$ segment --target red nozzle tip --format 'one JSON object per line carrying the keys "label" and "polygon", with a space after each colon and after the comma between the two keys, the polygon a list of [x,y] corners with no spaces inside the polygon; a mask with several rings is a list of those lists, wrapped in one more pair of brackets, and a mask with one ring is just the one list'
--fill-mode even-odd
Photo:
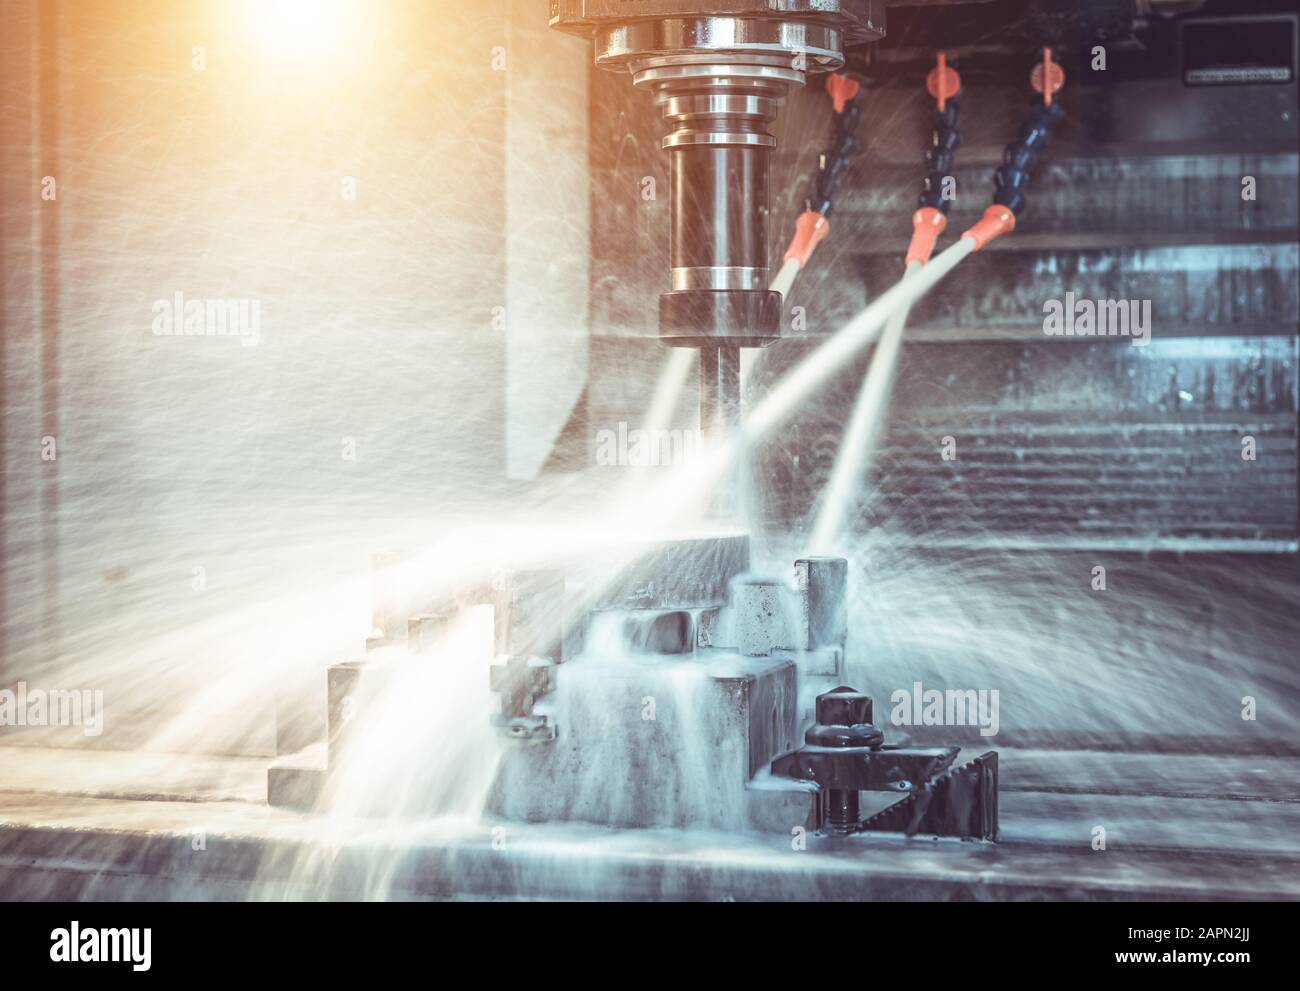
{"label": "red nozzle tip", "polygon": [[913,214],[912,220],[914,229],[904,262],[909,265],[914,262],[926,263],[931,256],[938,238],[947,225],[947,217],[935,207],[922,207]]}
{"label": "red nozzle tip", "polygon": [[1006,207],[999,204],[993,204],[985,209],[982,219],[963,233],[962,237],[971,239],[975,244],[976,252],[998,237],[1015,229],[1016,215]]}
{"label": "red nozzle tip", "polygon": [[849,102],[857,95],[861,88],[860,83],[849,77],[835,73],[827,75],[826,88],[833,101],[835,113],[842,113]]}
{"label": "red nozzle tip", "polygon": [[960,92],[961,86],[960,75],[953,69],[948,67],[945,54],[941,52],[937,55],[936,68],[931,70],[926,79],[926,88],[930,95],[936,99],[938,109],[942,112],[948,99],[955,97]]}
{"label": "red nozzle tip", "polygon": [[806,265],[816,247],[829,231],[829,222],[822,214],[809,210],[802,213],[796,220],[796,232],[784,256],[785,260],[797,259],[801,270]]}
{"label": "red nozzle tip", "polygon": [[1030,75],[1030,82],[1033,89],[1043,95],[1044,105],[1050,105],[1054,94],[1062,89],[1065,83],[1065,73],[1059,64],[1053,61],[1051,47],[1044,47],[1042,61],[1036,64]]}

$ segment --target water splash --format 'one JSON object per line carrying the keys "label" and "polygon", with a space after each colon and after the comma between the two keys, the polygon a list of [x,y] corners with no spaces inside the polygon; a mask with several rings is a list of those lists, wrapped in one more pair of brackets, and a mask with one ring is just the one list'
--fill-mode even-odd
{"label": "water splash", "polygon": [[[882,430],[882,422],[904,329],[911,303],[900,305],[890,318],[871,357],[869,368],[842,439],[831,476],[822,494],[822,504],[810,541],[809,554],[833,554],[848,512],[860,493]],[[918,265],[909,265],[905,280],[913,278],[920,269]]]}

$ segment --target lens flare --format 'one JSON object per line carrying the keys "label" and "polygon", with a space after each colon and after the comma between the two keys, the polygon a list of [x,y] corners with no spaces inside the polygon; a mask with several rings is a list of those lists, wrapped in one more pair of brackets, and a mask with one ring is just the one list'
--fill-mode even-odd
{"label": "lens flare", "polygon": [[301,59],[325,56],[340,49],[357,28],[358,12],[356,3],[351,0],[249,0],[243,7],[251,34],[265,54],[277,58]]}

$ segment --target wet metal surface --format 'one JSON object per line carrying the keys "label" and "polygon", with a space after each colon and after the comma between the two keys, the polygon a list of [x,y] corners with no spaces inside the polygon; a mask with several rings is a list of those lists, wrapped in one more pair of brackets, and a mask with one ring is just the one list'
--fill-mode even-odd
{"label": "wet metal surface", "polygon": [[[1212,775],[1168,758],[1148,758],[1134,780],[1158,793],[1149,799],[1095,794],[1058,795],[1016,789],[1018,772],[1032,789],[1055,762],[1070,762],[1080,789],[1105,785],[1091,768],[1114,768],[1113,758],[1088,761],[1087,754],[1006,751],[1001,843],[997,845],[874,836],[810,838],[806,851],[793,852],[788,838],[492,823],[463,828],[437,823],[369,826],[336,823],[327,834],[319,820],[245,799],[233,781],[241,773],[260,782],[264,764],[227,773],[227,784],[178,800],[162,793],[152,801],[130,800],[84,780],[88,762],[57,753],[41,759],[81,795],[30,790],[31,785],[0,771],[0,888],[6,898],[199,898],[362,897],[373,890],[376,863],[385,865],[387,894],[413,898],[618,897],[706,899],[964,899],[1300,898],[1300,862],[1293,794],[1277,794],[1276,781],[1295,776],[1276,759],[1235,758]],[[118,755],[118,788],[131,793],[152,772],[139,755]],[[329,835],[333,851],[325,866],[306,879],[292,869]],[[1090,825],[1110,821],[1113,841],[1104,853],[1092,850]],[[1222,799],[1159,797],[1195,785],[1225,792]],[[1242,790],[1275,800],[1241,801]],[[504,827],[505,843],[493,843],[497,825]],[[206,836],[206,849],[195,850],[194,835]],[[1272,782],[1260,791],[1252,780]]]}

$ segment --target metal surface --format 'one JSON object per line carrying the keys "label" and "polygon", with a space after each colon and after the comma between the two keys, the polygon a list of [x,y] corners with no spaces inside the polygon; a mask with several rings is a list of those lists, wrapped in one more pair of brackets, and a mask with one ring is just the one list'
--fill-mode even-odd
{"label": "metal surface", "polygon": [[[1002,749],[999,843],[908,842],[869,832],[842,839],[809,835],[807,849],[792,858],[790,824],[768,834],[730,835],[724,847],[691,833],[510,822],[504,846],[479,822],[452,837],[432,831],[411,834],[384,874],[391,898],[468,897],[826,900],[1163,899],[1297,899],[1300,888],[1300,764],[1295,757],[1160,756]],[[377,849],[390,850],[391,837],[364,830],[321,847],[318,823],[278,801],[265,804],[264,760],[24,746],[0,748],[0,888],[8,898],[156,900],[169,897],[372,898]],[[1078,823],[1105,822],[1126,839],[1099,855]],[[195,855],[194,835],[220,836],[220,854]],[[319,866],[304,877],[293,869],[304,862]],[[1051,794],[1067,781],[1072,794]]]}
{"label": "metal surface", "polygon": [[751,657],[770,656],[775,648],[783,646],[788,640],[785,620],[785,595],[780,583],[773,579],[754,577],[747,577],[736,583],[733,607],[733,619],[737,649],[744,656]]}
{"label": "metal surface", "polygon": [[635,75],[655,65],[669,66],[683,55],[694,58],[738,55],[745,59],[766,54],[775,55],[788,65],[790,54],[800,54],[816,67],[832,70],[843,63],[844,36],[840,25],[783,19],[747,19],[731,16],[689,16],[677,18],[600,26],[595,31],[596,64],[613,68],[629,67]]}
{"label": "metal surface", "polygon": [[[904,832],[992,840],[997,833],[997,796],[996,753],[990,752],[954,771],[949,771],[960,750],[956,747],[903,748],[884,745],[884,733],[872,723],[872,699],[843,685],[816,698],[816,723],[805,732],[805,746],[772,761],[772,774],[817,782],[825,791],[826,830],[843,836],[864,830]],[[905,793],[906,798],[862,822],[859,815],[861,790]]]}
{"label": "metal surface", "polygon": [[550,658],[528,657],[511,657],[489,668],[490,688],[500,695],[501,707],[499,724],[506,725],[517,734],[519,729],[509,724],[511,720],[525,719],[533,715],[533,708],[538,699],[554,690],[556,686],[556,663]]}
{"label": "metal surface", "polygon": [[598,26],[654,18],[691,17],[709,17],[725,6],[726,15],[736,18],[783,18],[793,20],[809,19],[833,25],[843,31],[850,45],[864,43],[884,33],[884,0],[727,0],[723,3],[694,0],[550,0],[550,23],[553,28],[589,38]]}
{"label": "metal surface", "polygon": [[[1145,349],[1106,340],[1045,338],[1040,327],[1034,339],[956,345],[940,340],[914,340],[903,353],[892,395],[897,418],[884,432],[871,477],[878,493],[869,511],[928,541],[1042,536],[1062,548],[1067,538],[1153,547],[1156,541],[1239,541],[1262,545],[1295,540],[1297,487],[1297,347],[1294,337],[1154,338]],[[800,427],[814,437],[829,437],[825,450],[789,450],[814,492],[829,473],[842,424],[835,401],[805,413]],[[788,485],[770,503],[783,519],[797,518],[812,505],[800,486]],[[934,453],[945,434],[956,438],[958,458],[946,462]],[[1005,297],[998,302],[1009,309],[1032,306],[1031,287],[1026,283],[1022,302]],[[1242,438],[1252,436],[1260,453],[1255,461],[1242,461]],[[780,362],[797,362],[800,350],[792,343]]]}
{"label": "metal surface", "polygon": [[[991,839],[996,829],[996,769],[991,754],[949,775],[958,747],[887,747],[882,730],[872,724],[872,698],[842,685],[819,695],[801,748],[794,749],[802,708],[800,684],[818,683],[824,673],[807,669],[809,656],[823,651],[839,656],[845,636],[846,561],[838,558],[806,558],[795,563],[793,588],[776,579],[738,573],[735,551],[748,545],[735,541],[692,541],[663,545],[660,556],[623,565],[625,578],[604,583],[618,589],[686,569],[725,570],[735,581],[730,605],[705,611],[697,618],[690,609],[621,608],[616,604],[646,600],[618,591],[603,609],[585,613],[598,599],[586,595],[577,611],[564,600],[577,596],[583,583],[553,569],[510,573],[494,582],[497,647],[550,641],[554,655],[502,655],[487,673],[499,705],[491,723],[519,745],[507,749],[494,773],[488,805],[491,814],[519,821],[580,821],[623,827],[692,826],[740,831],[783,832],[795,827],[846,835],[862,830],[860,791],[921,796],[890,819],[872,818],[874,831],[898,822],[902,831]],[[293,758],[270,768],[267,791],[273,804],[303,808],[328,806],[345,744],[358,731],[350,725],[358,708],[381,711],[370,704],[400,664],[391,657],[383,662],[352,662],[330,668],[327,758],[318,764]],[[427,615],[411,620],[410,657],[422,654]],[[592,624],[596,632],[576,651],[567,626]],[[695,585],[679,582],[674,587],[698,601]]]}
{"label": "metal surface", "polygon": [[870,817],[862,823],[861,830],[871,832],[903,832],[908,835],[919,834],[993,840],[998,836],[998,772],[997,753],[990,751],[960,767],[946,772],[894,805]]}
{"label": "metal surface", "polygon": [[689,612],[682,610],[664,612],[650,611],[631,613],[624,622],[623,636],[630,649],[640,652],[673,655],[690,653],[695,645],[695,625]]}
{"label": "metal surface", "polygon": [[[737,833],[754,831],[753,817],[769,802],[783,809],[793,789],[750,789],[753,773],[790,745],[795,733],[795,667],[791,662],[714,652],[691,661],[659,660],[654,663],[621,665],[616,657],[593,652],[565,665],[553,703],[555,735],[545,746],[509,746],[502,757],[488,801],[488,814],[516,822],[586,822],[622,828],[685,827],[726,830]],[[807,811],[795,818],[778,813],[775,822],[782,833],[805,822]],[[657,700],[653,719],[645,718],[647,700]],[[810,809],[815,794],[795,792]]]}
{"label": "metal surface", "polygon": [[[673,53],[673,48],[639,49],[625,56],[636,86],[651,90],[671,130],[662,143],[670,154],[671,198],[670,260],[673,291],[660,308],[660,337],[675,346],[762,346],[779,337],[779,300],[773,306],[766,293],[770,154],[777,141],[768,131],[788,88],[803,86],[805,68],[817,62],[812,56],[800,56],[805,35],[746,49],[710,49],[711,62],[700,62],[700,55]],[[742,44],[748,36],[742,33],[724,33],[728,46]],[[739,302],[718,298],[735,290],[746,292]],[[684,40],[646,37],[645,41],[676,45]],[[694,39],[707,44],[718,39],[713,34]],[[838,37],[824,42],[837,45]]]}
{"label": "metal surface", "polygon": [[[1115,82],[1062,97],[1074,106],[1016,235],[981,252],[913,308],[891,395],[891,408],[863,506],[873,525],[885,519],[924,542],[1015,540],[1051,549],[1072,546],[1272,549],[1295,547],[1297,494],[1297,245],[1298,206],[1294,125],[1300,105],[1295,84],[1188,88],[1177,77]],[[833,331],[897,273],[889,235],[897,216],[910,208],[914,165],[872,167],[871,182],[850,187],[837,205],[837,219],[858,229],[852,258],[826,259],[799,284],[792,304],[815,300],[815,332]],[[865,371],[862,363],[799,414],[798,437],[774,456],[761,455],[775,520],[796,521],[809,511],[843,434],[844,411]],[[1078,300],[1119,300],[1150,307],[1150,346],[1135,347],[1122,338],[1047,336],[1044,305],[1068,293]],[[1021,94],[1013,90],[970,104],[963,130],[980,143],[965,147],[955,173],[957,190],[983,190],[1000,156],[993,144],[1006,131],[999,107]],[[911,147],[873,123],[907,112],[886,90],[877,90],[865,126],[880,161],[907,160]],[[766,353],[747,385],[757,396],[804,356],[801,341]],[[946,462],[934,454],[943,436],[957,440],[958,459]],[[1244,435],[1254,436],[1262,455],[1248,464],[1239,457]],[[775,169],[796,169],[791,153],[783,149]],[[970,194],[958,194],[955,211],[973,210]],[[1177,58],[1163,71],[1177,74]]]}
{"label": "metal surface", "polygon": [[796,647],[803,650],[816,650],[826,648],[844,649],[847,633],[847,559],[832,557],[810,557],[795,561],[795,586],[799,611],[796,624],[797,638]]}
{"label": "metal surface", "polygon": [[711,290],[757,290],[765,288],[766,268],[754,266],[701,266],[693,267],[685,266],[672,269],[673,290],[690,290],[694,289]]}
{"label": "metal surface", "polygon": [[497,655],[550,657],[558,661],[563,660],[563,629],[565,594],[565,574],[560,570],[541,569],[516,571],[499,574],[492,583],[491,600],[494,606],[495,650]]}
{"label": "metal surface", "polygon": [[655,0],[612,3],[599,0],[553,0],[550,22],[554,28],[593,39],[595,62],[602,67],[630,72],[635,86],[651,92],[670,128],[661,145],[669,151],[671,182],[671,290],[660,299],[659,337],[672,346],[701,347],[700,405],[701,429],[716,440],[733,429],[739,418],[739,347],[764,347],[780,337],[781,296],[766,290],[770,275],[767,270],[770,154],[778,142],[768,131],[788,90],[803,86],[807,73],[837,70],[843,63],[845,45],[879,38],[883,33],[883,4],[872,0],[741,0],[724,4]]}
{"label": "metal surface", "polygon": [[348,741],[354,733],[353,724],[363,700],[363,681],[367,690],[373,690],[376,667],[373,663],[365,660],[352,660],[331,666],[327,672],[327,744],[330,763],[337,766],[347,749]]}
{"label": "metal surface", "polygon": [[724,439],[728,430],[738,420],[740,404],[740,373],[739,350],[734,347],[705,347],[700,348],[699,384],[701,429],[708,443],[715,443]]}
{"label": "metal surface", "polygon": [[567,573],[580,598],[593,609],[660,610],[709,608],[726,604],[730,582],[750,567],[749,537],[735,536],[648,543],[639,549],[614,548],[608,555],[594,555],[569,567]]}

